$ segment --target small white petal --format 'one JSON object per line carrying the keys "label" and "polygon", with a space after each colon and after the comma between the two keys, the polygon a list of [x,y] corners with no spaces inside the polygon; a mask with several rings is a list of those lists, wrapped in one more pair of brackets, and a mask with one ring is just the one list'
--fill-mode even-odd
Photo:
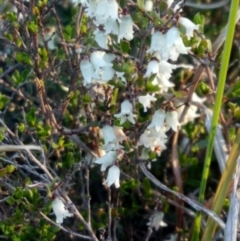
{"label": "small white petal", "polygon": [[157,231],[159,228],[160,227],[166,227],[167,225],[166,223],[162,221],[164,216],[164,213],[163,212],[159,212],[157,211],[153,216],[152,218],[151,216],[150,222],[147,223],[147,225],[156,229]]}
{"label": "small white petal", "polygon": [[80,68],[82,75],[84,79],[84,84],[90,84],[92,80],[92,77],[94,73],[94,68],[92,64],[91,65],[90,61],[86,60],[82,60],[80,64]]}
{"label": "small white petal", "polygon": [[52,202],[52,208],[54,212],[54,213],[56,216],[56,223],[60,224],[64,222],[63,221],[64,218],[73,216],[73,214],[68,211],[65,205],[61,199],[57,197],[56,196]]}
{"label": "small white petal", "polygon": [[95,163],[100,164],[102,164],[101,169],[101,171],[105,171],[108,166],[112,165],[115,160],[116,160],[117,156],[117,152],[115,151],[108,151],[110,152],[106,152],[108,153],[102,157],[96,159]]}
{"label": "small white petal", "polygon": [[102,184],[106,184],[109,188],[112,184],[115,184],[115,187],[118,188],[120,187],[120,180],[119,182],[120,174],[120,170],[118,166],[114,165],[113,166],[109,168],[107,178],[105,182]]}
{"label": "small white petal", "polygon": [[180,124],[178,120],[178,113],[175,111],[169,111],[171,112],[166,112],[166,128],[168,129],[172,128],[174,132],[175,131],[176,132],[177,131],[179,126],[180,126]]}
{"label": "small white petal", "polygon": [[125,39],[129,41],[133,39],[133,32],[134,34],[133,27],[133,21],[130,15],[124,15],[123,17],[122,15],[121,21],[119,25],[119,29],[118,42],[119,43],[121,39],[125,38]]}
{"label": "small white petal", "polygon": [[189,39],[194,36],[193,35],[194,30],[198,30],[199,29],[199,25],[194,24],[193,22],[186,18],[182,17],[179,18],[179,23],[185,27],[185,31],[186,31],[185,33],[188,39]]}
{"label": "small white petal", "polygon": [[138,101],[142,104],[144,108],[144,112],[145,112],[148,110],[146,109],[151,107],[151,101],[155,101],[157,100],[154,96],[154,94],[150,95],[148,94],[145,96],[140,96],[138,97]]}
{"label": "small white petal", "polygon": [[153,114],[152,120],[149,126],[147,127],[150,128],[154,128],[158,131],[164,126],[164,122],[166,117],[166,114],[164,110],[160,109],[156,111],[155,110],[154,116]]}

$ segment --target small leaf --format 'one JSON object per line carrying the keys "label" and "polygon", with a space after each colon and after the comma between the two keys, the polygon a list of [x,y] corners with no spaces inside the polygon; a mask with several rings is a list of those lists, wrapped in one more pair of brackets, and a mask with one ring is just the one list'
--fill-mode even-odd
{"label": "small leaf", "polygon": [[128,41],[122,40],[120,44],[121,48],[121,51],[124,53],[128,53],[130,49],[130,45]]}

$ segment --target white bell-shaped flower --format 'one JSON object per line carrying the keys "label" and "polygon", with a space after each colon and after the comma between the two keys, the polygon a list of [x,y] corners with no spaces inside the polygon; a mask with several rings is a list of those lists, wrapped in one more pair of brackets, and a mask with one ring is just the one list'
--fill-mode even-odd
{"label": "white bell-shaped flower", "polygon": [[173,70],[177,68],[177,65],[171,64],[164,60],[161,60],[159,64],[159,72],[163,73],[164,74],[170,74],[174,71]]}
{"label": "white bell-shaped flower", "polygon": [[147,112],[147,108],[150,108],[151,106],[151,101],[155,101],[157,100],[154,96],[154,94],[150,95],[148,94],[144,96],[138,96],[138,101],[142,104],[144,108],[144,112]]}
{"label": "white bell-shaped flower", "polygon": [[110,18],[108,18],[106,22],[104,24],[105,30],[105,34],[112,34],[110,33],[117,35],[119,35],[119,27],[118,22]]}
{"label": "white bell-shaped flower", "polygon": [[99,69],[103,67],[111,67],[114,65],[110,63],[107,63],[104,58],[105,52],[101,51],[96,51],[92,52],[90,56],[90,60],[96,72],[98,73]]}
{"label": "white bell-shaped flower", "polygon": [[95,17],[96,9],[98,1],[99,0],[89,0],[89,3],[87,8],[86,9],[86,15],[89,17]]}
{"label": "white bell-shaped flower", "polygon": [[115,70],[111,67],[103,67],[100,72],[101,81],[106,82],[110,81],[112,78],[113,80],[113,78],[115,74]]}
{"label": "white bell-shaped flower", "polygon": [[168,45],[167,46],[169,57],[171,60],[176,61],[180,54],[188,54],[188,50],[192,49],[190,48],[192,47],[186,47],[183,42],[179,31],[176,27],[171,27],[167,33],[166,32],[166,37]]}
{"label": "white bell-shaped flower", "polygon": [[159,86],[161,93],[169,91],[167,90],[175,85],[171,82],[169,80],[171,76],[171,74],[167,74],[159,73],[158,74],[156,77],[152,82],[153,85],[155,85]]}
{"label": "white bell-shaped flower", "polygon": [[146,148],[150,148],[153,151],[155,151],[156,147],[158,150],[159,148],[162,150],[166,149],[166,145],[165,144],[167,140],[167,137],[164,132],[163,129],[161,129],[158,131],[157,132],[155,128],[147,128],[141,136],[140,136],[138,144],[140,146],[142,145],[146,147]]}
{"label": "white bell-shaped flower", "polygon": [[194,36],[193,35],[194,30],[199,30],[199,25],[194,24],[194,23],[187,18],[181,17],[179,19],[179,23],[184,26],[185,30],[185,33],[188,39],[189,39]]}
{"label": "white bell-shaped flower", "polygon": [[121,20],[120,25],[119,23],[119,28],[118,43],[120,43],[120,40],[124,38],[129,41],[133,39],[133,32],[134,34],[133,27],[133,21],[130,15],[131,14],[126,14],[128,15],[123,15],[120,20]]}
{"label": "white bell-shaped flower", "polygon": [[54,213],[56,217],[56,222],[57,224],[61,224],[63,223],[63,219],[67,217],[71,217],[74,215],[68,211],[65,205],[60,197],[59,197],[55,194],[53,194],[52,208]]}
{"label": "white bell-shaped flower", "polygon": [[[91,167],[93,167],[96,160],[96,157],[92,155],[89,153],[87,153],[85,157],[84,155],[84,158],[85,164]],[[100,148],[98,152],[100,157],[104,156],[106,153],[106,151],[102,149],[101,150]]]}
{"label": "white bell-shaped flower", "polygon": [[166,112],[166,128],[168,131],[171,127],[172,129],[172,130],[176,132],[177,131],[179,126],[180,126],[180,124],[178,120],[178,113],[175,111],[169,111],[171,112]]}
{"label": "white bell-shaped flower", "polygon": [[127,139],[127,137],[124,132],[122,127],[117,126],[113,126],[114,133],[118,141],[121,143],[122,141]]}
{"label": "white bell-shaped flower", "polygon": [[162,49],[166,48],[167,44],[166,35],[165,35],[158,31],[154,32],[151,38],[151,43],[150,47],[146,52],[151,54],[155,52],[161,51]]}
{"label": "white bell-shaped flower", "polygon": [[98,1],[96,8],[95,16],[97,20],[97,18],[99,18],[103,17],[104,19],[104,16],[107,10],[106,8],[107,4],[107,0],[102,0]]}
{"label": "white bell-shaped flower", "polygon": [[150,220],[147,224],[147,226],[149,226],[153,228],[155,228],[156,232],[160,227],[165,227],[168,225],[163,221],[164,215],[164,213],[162,212],[157,211],[150,219]]}
{"label": "white bell-shaped flower", "polygon": [[118,150],[123,148],[120,144],[119,146],[119,142],[121,142],[116,135],[116,131],[115,127],[109,126],[110,125],[106,125],[101,129],[103,136],[104,142],[103,149],[107,151]]}
{"label": "white bell-shaped flower", "polygon": [[144,4],[144,9],[146,12],[150,12],[153,11],[153,1],[151,0],[146,0]]}
{"label": "white bell-shaped flower", "polygon": [[150,135],[150,131],[146,129],[143,134],[142,133],[139,139],[138,144],[139,146],[143,146],[141,145],[145,146],[146,148],[150,148],[151,146],[152,139]]}
{"label": "white bell-shaped flower", "polygon": [[117,20],[120,21],[120,20],[118,16],[118,11],[119,7],[117,1],[115,0],[108,0],[107,10],[106,19],[110,18],[115,21]]}
{"label": "white bell-shaped flower", "polygon": [[92,78],[94,74],[94,68],[92,64],[89,60],[85,60],[83,59],[80,63],[80,68],[84,81],[84,85],[90,84],[92,80]]}
{"label": "white bell-shaped flower", "polygon": [[101,130],[102,132],[104,141],[104,145],[108,145],[110,143],[115,143],[117,138],[116,138],[113,127],[109,125],[105,125]]}
{"label": "white bell-shaped flower", "polygon": [[124,100],[121,104],[121,112],[119,113],[114,115],[114,117],[119,118],[121,118],[120,123],[121,124],[122,124],[127,120],[128,120],[133,124],[135,124],[134,116],[135,118],[136,116],[137,115],[133,114],[133,107],[131,103],[130,104],[129,100]]}
{"label": "white bell-shaped flower", "polygon": [[101,157],[96,159],[95,163],[100,164],[101,164],[101,171],[105,171],[107,167],[113,164],[117,157],[117,151],[111,151],[107,152],[107,154]]}
{"label": "white bell-shaped flower", "polygon": [[173,27],[172,27],[167,31],[166,36],[167,46],[170,47],[173,45],[174,45],[175,41],[180,37],[180,33],[178,29],[179,28]]}
{"label": "white bell-shaped flower", "polygon": [[109,187],[113,184],[115,184],[115,187],[118,188],[120,187],[120,180],[119,182],[120,176],[120,170],[118,166],[114,165],[113,166],[109,168],[107,178],[105,182],[102,184],[106,185],[105,184]]}
{"label": "white bell-shaped flower", "polygon": [[109,37],[109,36],[105,34],[105,31],[98,29],[94,31],[95,38],[94,36],[94,38],[97,43],[101,48],[108,49]]}
{"label": "white bell-shaped flower", "polygon": [[152,74],[157,74],[159,71],[159,62],[157,60],[153,59],[148,63],[148,64],[146,73],[145,73],[143,77],[146,78],[150,77]]}
{"label": "white bell-shaped flower", "polygon": [[104,24],[109,18],[113,20],[114,21],[120,21],[118,15],[118,9],[119,7],[117,2],[115,1],[117,0],[100,0],[97,5],[96,9],[96,13],[95,18],[96,16],[96,22],[100,24]]}
{"label": "white bell-shaped flower", "polygon": [[150,128],[155,128],[156,130],[157,131],[158,131],[163,128],[165,119],[166,117],[166,112],[162,109],[158,109],[160,110],[155,111],[154,116],[153,114],[152,120],[149,126],[147,127]]}

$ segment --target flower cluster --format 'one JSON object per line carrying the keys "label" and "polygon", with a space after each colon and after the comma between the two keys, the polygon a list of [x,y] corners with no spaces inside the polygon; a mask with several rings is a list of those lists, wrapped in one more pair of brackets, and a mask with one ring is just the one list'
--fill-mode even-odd
{"label": "flower cluster", "polygon": [[117,189],[120,185],[120,180],[119,182],[120,174],[120,170],[118,166],[116,164],[116,160],[121,158],[124,152],[123,151],[123,146],[119,144],[127,138],[123,131],[121,127],[106,125],[101,129],[101,133],[104,141],[103,150],[107,153],[101,157],[96,159],[95,163],[97,164],[101,164],[101,171],[104,171],[109,167],[107,178],[105,182],[102,184],[106,184],[109,188],[113,183]]}
{"label": "flower cluster", "polygon": [[142,145],[146,148],[150,148],[151,150],[152,151],[159,150],[158,154],[160,155],[162,150],[166,149],[167,136],[166,133],[170,128],[174,131],[177,131],[178,126],[180,126],[180,124],[178,121],[178,115],[176,111],[172,111],[166,112],[162,109],[158,109],[160,110],[155,111],[151,122],[148,126],[146,130],[144,132],[140,137],[139,143],[140,147]]}
{"label": "flower cluster", "polygon": [[[84,7],[86,16],[92,19],[95,26],[94,34],[94,38],[96,42],[102,50],[91,50],[89,56],[84,55],[81,59],[80,65],[80,69],[83,79],[83,85],[86,86],[96,84],[107,84],[116,77],[127,86],[129,82],[124,76],[130,76],[122,72],[118,72],[112,67],[119,59],[118,53],[111,54],[110,50],[124,39],[130,42],[134,37],[134,24],[130,14],[127,8],[121,9],[116,0],[72,0],[74,4],[81,3]],[[151,85],[159,87],[158,95],[167,92],[170,88],[174,87],[174,83],[170,81],[173,71],[180,66],[171,62],[178,60],[179,54],[188,54],[190,47],[185,46],[180,32],[177,25],[181,25],[185,30],[185,34],[188,39],[192,38],[195,30],[198,30],[199,26],[194,24],[189,20],[180,16],[176,17],[177,24],[173,24],[163,30],[154,29],[151,39],[150,47],[146,52],[146,58],[150,60],[146,63],[146,70],[143,76],[146,79],[151,79]],[[171,129],[176,132],[180,124],[178,120],[182,110],[182,107],[178,110],[171,107],[169,112],[162,109],[156,110],[152,117],[151,122],[140,136],[138,142],[138,146],[141,146],[142,156],[147,157],[148,151],[153,151],[160,155],[162,151],[166,149],[167,138],[167,131]],[[122,141],[127,139],[122,127],[105,125],[101,130],[104,143],[101,150],[104,154],[95,160],[95,163],[101,165],[101,171],[108,171],[107,178],[105,183],[110,187],[113,183],[117,187],[119,187],[120,170],[118,164],[119,157],[121,158],[123,151]],[[138,101],[143,107],[143,111],[147,112],[154,104],[158,100],[154,94],[146,93],[138,96],[132,94],[129,100],[127,95],[121,103],[120,108],[120,112],[113,114],[119,125],[123,125],[127,122],[135,126],[138,121],[138,116],[136,113],[136,102]],[[145,2],[145,11],[152,11],[153,7],[153,2],[149,0]],[[192,108],[189,113],[193,118],[187,118],[187,122],[198,116],[196,113],[197,108]],[[129,77],[133,79],[139,77],[139,72],[137,71]],[[174,5],[173,12],[178,11],[181,5],[180,4]],[[167,3],[169,8],[173,5],[173,1],[168,0]]]}

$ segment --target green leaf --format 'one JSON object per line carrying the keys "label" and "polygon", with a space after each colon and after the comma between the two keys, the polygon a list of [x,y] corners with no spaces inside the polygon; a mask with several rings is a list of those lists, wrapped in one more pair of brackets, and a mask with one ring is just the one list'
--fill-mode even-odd
{"label": "green leaf", "polygon": [[36,33],[38,32],[38,25],[34,22],[32,21],[27,23],[27,27],[29,31],[29,32]]}
{"label": "green leaf", "polygon": [[205,19],[204,15],[203,15],[199,13],[197,13],[194,17],[193,21],[194,21],[195,24],[198,24],[202,26],[203,28],[205,24]]}
{"label": "green leaf", "polygon": [[144,178],[143,181],[143,185],[144,193],[146,198],[151,198],[152,196],[152,190],[150,182],[148,178]]}
{"label": "green leaf", "polygon": [[203,95],[206,95],[210,93],[211,92],[211,88],[205,83],[204,82],[200,82],[197,88],[198,92],[199,92]]}
{"label": "green leaf", "polygon": [[0,110],[5,108],[5,107],[8,102],[9,98],[6,96],[0,93]]}
{"label": "green leaf", "polygon": [[128,53],[130,49],[130,45],[128,41],[123,40],[122,39],[120,43],[121,49],[121,51],[124,53]]}

